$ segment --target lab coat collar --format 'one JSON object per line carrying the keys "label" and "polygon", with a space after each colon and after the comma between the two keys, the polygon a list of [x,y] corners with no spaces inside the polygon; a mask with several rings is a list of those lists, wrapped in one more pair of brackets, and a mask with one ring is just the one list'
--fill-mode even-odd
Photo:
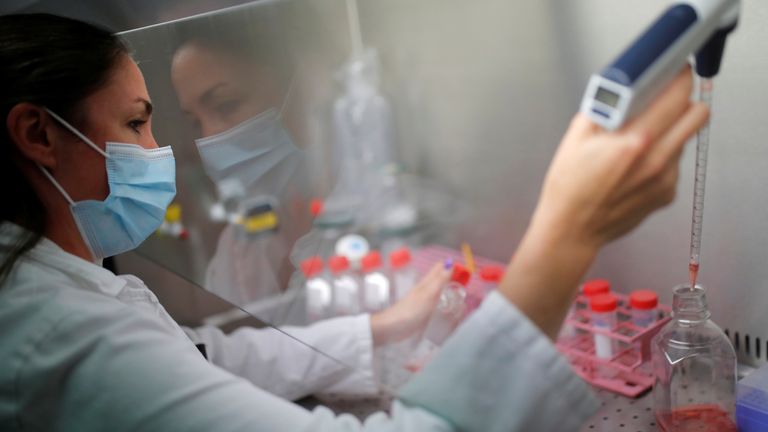
{"label": "lab coat collar", "polygon": [[[55,243],[44,237],[26,254],[26,258],[57,270],[80,282],[80,285],[90,290],[103,293],[110,296],[116,297],[124,287],[127,282],[110,271],[95,263],[87,261],[65,251]],[[27,232],[23,227],[7,221],[0,224],[0,245],[7,247],[15,243],[17,238]]]}

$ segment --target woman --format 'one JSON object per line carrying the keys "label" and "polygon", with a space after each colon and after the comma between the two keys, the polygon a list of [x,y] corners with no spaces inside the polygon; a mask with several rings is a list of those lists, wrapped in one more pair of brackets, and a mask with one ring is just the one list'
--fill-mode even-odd
{"label": "woman", "polygon": [[[123,45],[107,33],[84,24],[48,16],[0,16],[0,77],[6,85],[0,104],[5,118],[0,171],[11,199],[2,207],[3,283],[0,292],[0,326],[6,329],[0,349],[0,428],[4,430],[222,430],[521,431],[576,430],[595,408],[594,399],[552,345],[577,285],[603,245],[635,228],[648,214],[672,201],[683,144],[707,118],[706,107],[690,104],[691,77],[687,69],[647,111],[617,133],[605,133],[582,116],[576,115],[554,158],[532,221],[499,289],[454,334],[433,361],[403,389],[390,415],[374,414],[363,424],[347,414],[337,417],[323,406],[309,412],[208,363],[159,305],[145,300],[152,295],[138,278],[118,277],[94,264],[102,257],[135,247],[161,222],[164,207],[173,197],[173,159],[168,148],[158,148],[151,134],[151,105],[138,67],[126,54]],[[427,278],[445,281],[447,271],[436,266]]]}

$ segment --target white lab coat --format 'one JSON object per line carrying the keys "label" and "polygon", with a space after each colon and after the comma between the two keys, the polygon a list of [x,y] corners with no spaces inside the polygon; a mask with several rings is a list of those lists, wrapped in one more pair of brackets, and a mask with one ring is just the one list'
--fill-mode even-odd
{"label": "white lab coat", "polygon": [[[548,340],[504,298],[493,294],[445,346],[432,363],[407,385],[389,415],[379,412],[362,423],[350,415],[337,416],[322,406],[310,412],[257,387],[253,383],[205,360],[181,328],[174,323],[147,288],[136,278],[118,276],[67,253],[45,239],[18,263],[7,281],[0,289],[0,328],[4,330],[0,350],[0,430],[123,431],[359,431],[575,431],[597,406],[586,385],[576,377]],[[248,377],[248,355],[231,355],[239,344],[210,330],[196,333],[212,342],[212,359],[230,359],[236,366],[222,364]],[[358,371],[320,377],[318,383],[342,382],[357,373],[370,379],[370,371],[364,366]],[[0,232],[0,241],[5,248],[19,229],[4,223]],[[316,372],[308,360],[309,368],[301,372],[306,380]],[[261,367],[280,367],[281,358]],[[369,362],[368,351],[356,367]]]}

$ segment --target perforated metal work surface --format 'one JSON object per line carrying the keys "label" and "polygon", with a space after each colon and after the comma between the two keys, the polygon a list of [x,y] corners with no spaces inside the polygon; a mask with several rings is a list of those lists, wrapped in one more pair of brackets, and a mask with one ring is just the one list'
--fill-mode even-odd
{"label": "perforated metal work surface", "polygon": [[637,399],[630,399],[605,390],[595,389],[596,394],[602,402],[601,408],[582,428],[582,432],[654,432],[658,430],[652,410],[652,398],[650,392]]}
{"label": "perforated metal work surface", "polygon": [[[638,399],[631,399],[603,390],[595,389],[595,393],[602,402],[601,409],[582,427],[582,432],[654,432],[658,430],[652,411],[652,398],[649,393]],[[357,400],[353,400],[332,396],[326,397],[321,401],[314,398],[308,398],[301,401],[300,405],[310,409],[318,404],[326,405],[338,414],[347,413],[354,415],[360,419],[364,419],[375,412],[388,410],[392,401],[391,397],[372,398]]]}

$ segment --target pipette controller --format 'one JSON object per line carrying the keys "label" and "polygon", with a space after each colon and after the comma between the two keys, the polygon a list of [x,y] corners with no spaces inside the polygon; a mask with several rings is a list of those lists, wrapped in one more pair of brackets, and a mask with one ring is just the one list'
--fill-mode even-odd
{"label": "pipette controller", "polygon": [[611,64],[599,73],[593,74],[587,86],[581,105],[581,111],[597,124],[608,130],[615,130],[644,109],[670,82],[682,68],[692,53],[696,55],[696,73],[703,77],[712,77],[718,73],[727,35],[736,27],[739,14],[740,0],[688,0],[675,2]]}

